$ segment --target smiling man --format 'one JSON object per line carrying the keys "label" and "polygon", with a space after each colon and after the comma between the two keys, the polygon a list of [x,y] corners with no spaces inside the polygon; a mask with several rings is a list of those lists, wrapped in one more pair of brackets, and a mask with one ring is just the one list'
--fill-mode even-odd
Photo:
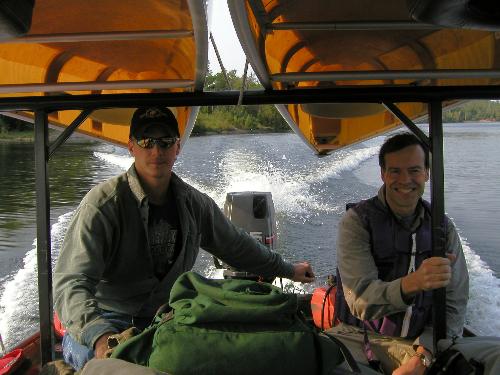
{"label": "smiling man", "polygon": [[82,200],[68,228],[54,272],[54,298],[55,308],[67,332],[63,338],[63,358],[76,369],[81,369],[88,360],[94,357],[103,358],[108,348],[107,338],[132,326],[142,329],[149,325],[159,307],[167,302],[174,281],[184,272],[191,270],[201,247],[232,266],[265,277],[285,277],[302,283],[315,280],[311,267],[307,262],[290,264],[230,222],[212,199],[181,180],[172,170],[180,149],[180,144],[177,120],[168,108],[138,108],[132,116],[128,148],[135,161],[128,171],[96,186]]}
{"label": "smiling man", "polygon": [[397,375],[409,374],[422,375],[431,362],[434,353],[431,328],[432,304],[432,290],[446,286],[447,336],[461,336],[463,327],[468,296],[468,273],[460,240],[452,222],[446,217],[446,244],[447,258],[432,257],[430,204],[421,198],[429,177],[429,153],[419,139],[409,133],[399,133],[387,139],[380,149],[379,158],[380,171],[383,184],[376,197],[350,205],[339,225],[337,244],[337,257],[339,286],[337,291],[336,315],[343,324],[333,329],[337,335],[348,342],[373,365],[380,364],[385,372]]}

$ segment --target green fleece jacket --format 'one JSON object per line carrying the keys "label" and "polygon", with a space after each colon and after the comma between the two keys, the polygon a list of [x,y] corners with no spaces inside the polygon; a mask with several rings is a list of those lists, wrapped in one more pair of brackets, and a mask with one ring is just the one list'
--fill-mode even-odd
{"label": "green fleece jacket", "polygon": [[193,267],[200,247],[234,267],[267,277],[279,276],[291,278],[294,272],[292,264],[286,262],[278,255],[259,243],[229,221],[211,198],[185,183],[173,173],[170,183],[177,206],[182,236],[182,248],[179,255],[164,278],[160,280],[155,276],[153,262],[148,243],[148,198],[141,186],[133,165],[127,172],[102,183],[93,188],[83,199],[69,225],[54,273],[54,297],[55,309],[68,332],[79,342],[91,348],[103,333],[116,330],[111,323],[102,317],[102,309],[137,317],[152,317],[158,308],[168,300],[172,285],[179,275]]}

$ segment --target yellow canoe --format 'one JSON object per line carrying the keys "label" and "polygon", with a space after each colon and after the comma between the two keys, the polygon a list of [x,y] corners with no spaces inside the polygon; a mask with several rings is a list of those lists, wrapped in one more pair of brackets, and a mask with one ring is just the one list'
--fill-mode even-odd
{"label": "yellow canoe", "polygon": [[[464,26],[500,30],[499,20],[477,26],[471,20],[459,19],[465,11],[457,8],[468,2],[451,0],[438,2],[420,1],[429,7],[427,14],[408,9],[406,0],[389,0],[382,2],[363,0],[320,0],[302,1],[264,0],[228,0],[231,16],[243,49],[257,76],[266,89],[283,90],[299,90],[305,88],[327,88],[355,86],[437,86],[500,85],[500,32],[452,28],[454,22]],[[323,104],[277,104],[278,110],[298,135],[318,154],[326,154],[334,150],[372,137],[400,126],[401,122],[380,103],[343,103]],[[412,120],[427,116],[426,103],[403,103],[398,107]],[[417,21],[411,17],[427,18],[432,24]],[[448,10],[439,8],[441,3],[448,3]],[[445,107],[454,103],[442,103]]]}
{"label": "yellow canoe", "polygon": [[[12,10],[15,16],[10,28],[3,25],[4,32],[0,36],[0,97],[10,97],[122,93],[183,92],[202,91],[207,70],[208,46],[207,14],[205,2],[194,0],[141,0],[134,1],[112,0],[61,1],[55,0],[37,0],[30,9],[30,1],[20,0]],[[102,109],[93,113],[76,131],[123,146],[128,141],[129,123],[133,109]],[[194,124],[199,107],[178,107],[173,109],[177,117],[183,141],[188,137]],[[76,118],[79,111],[55,111],[48,116],[50,124],[64,128]],[[32,121],[34,115],[30,112],[16,112],[8,115]]]}

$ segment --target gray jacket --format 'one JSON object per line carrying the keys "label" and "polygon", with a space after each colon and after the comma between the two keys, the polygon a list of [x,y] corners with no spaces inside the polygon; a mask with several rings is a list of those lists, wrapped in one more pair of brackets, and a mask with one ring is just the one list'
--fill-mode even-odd
{"label": "gray jacket", "polygon": [[111,323],[102,317],[102,309],[136,317],[152,317],[160,305],[167,303],[172,285],[179,275],[192,268],[201,247],[234,267],[264,276],[293,277],[293,266],[236,227],[226,218],[213,200],[184,182],[173,173],[170,182],[177,205],[182,236],[182,250],[163,280],[156,278],[148,243],[148,199],[141,186],[133,165],[127,172],[102,183],[93,188],[82,200],[69,226],[54,272],[54,298],[55,308],[63,324],[74,338],[91,349],[95,342],[103,333],[116,330]]}

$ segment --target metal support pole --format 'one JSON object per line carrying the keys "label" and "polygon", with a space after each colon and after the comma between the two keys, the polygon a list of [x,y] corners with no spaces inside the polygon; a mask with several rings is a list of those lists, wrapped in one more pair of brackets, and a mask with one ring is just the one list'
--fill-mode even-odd
{"label": "metal support pole", "polygon": [[93,111],[92,109],[87,109],[82,111],[68,127],[64,129],[64,130],[54,142],[53,144],[49,146],[49,153],[48,158],[50,159],[54,153],[73,133],[87,118]]}
{"label": "metal support pole", "polygon": [[249,63],[248,60],[246,60],[243,77],[242,80],[242,85],[240,90],[240,94],[239,96],[237,105],[239,106],[242,104],[244,91],[245,89],[247,76],[247,72]]}
{"label": "metal support pole", "polygon": [[227,72],[224,66],[218,50],[214,39],[212,33],[210,33],[209,37],[210,39],[218,60],[219,64],[220,67],[226,82],[227,86],[228,89],[231,90],[231,84],[228,77]]}
{"label": "metal support pole", "polygon": [[409,118],[393,103],[383,102],[382,105],[401,121],[404,124],[417,136],[424,145],[426,145],[428,150],[430,150],[430,143],[429,139],[425,133]]}
{"label": "metal support pole", "polygon": [[[432,225],[432,256],[446,257],[445,246],[446,242],[444,204],[444,169],[443,146],[442,105],[442,101],[433,101],[429,103],[429,123],[431,142],[431,153],[432,157],[431,174],[431,203]],[[433,291],[433,333],[434,347],[437,348],[437,342],[442,339],[446,338],[446,288],[441,288]]]}
{"label": "metal support pole", "polygon": [[42,365],[53,360],[52,317],[52,283],[51,260],[50,225],[50,206],[48,176],[48,116],[46,112],[42,110],[35,111],[35,172],[37,220],[37,253],[38,275],[39,304],[40,326],[40,343],[41,359]]}

